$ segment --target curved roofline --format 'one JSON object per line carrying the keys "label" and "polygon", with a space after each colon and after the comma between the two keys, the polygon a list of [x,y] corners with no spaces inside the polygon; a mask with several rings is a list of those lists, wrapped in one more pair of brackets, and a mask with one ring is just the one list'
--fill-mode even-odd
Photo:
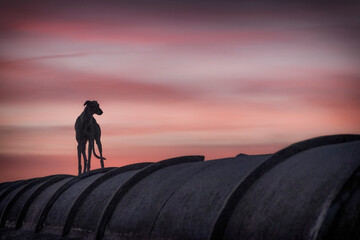
{"label": "curved roofline", "polygon": [[[359,234],[355,223],[359,220],[357,207],[359,203],[360,171],[359,153],[360,135],[350,134],[343,134],[318,137],[295,143],[273,154],[249,156],[240,154],[236,157],[227,158],[204,162],[204,156],[183,156],[152,163],[144,162],[113,168],[97,169],[78,176],[68,175],[54,175],[4,183],[0,185],[0,236],[19,239],[24,238],[61,238],[98,239],[107,238],[156,239],[177,237],[184,239],[196,237],[200,239],[245,238],[256,236],[260,238],[274,234],[280,238],[294,233],[303,235],[304,239],[318,240],[343,234]],[[307,203],[305,210],[301,202]],[[303,223],[293,227],[298,222]]]}
{"label": "curved roofline", "polygon": [[330,239],[332,232],[332,226],[337,223],[339,219],[337,216],[341,213],[343,209],[347,204],[355,190],[358,189],[360,185],[360,167],[358,167],[351,175],[345,183],[341,189],[336,195],[329,205],[325,205],[325,209],[326,211],[324,215],[319,215],[319,217],[314,225],[309,237],[310,240],[323,239]]}
{"label": "curved roofline", "polygon": [[145,162],[143,163],[139,163],[128,165],[118,168],[109,171],[99,178],[97,179],[85,189],[83,191],[78,197],[72,206],[70,210],[64,225],[62,233],[62,237],[66,236],[70,231],[71,227],[76,215],[80,208],[81,204],[90,194],[94,189],[102,183],[111,178],[119,174],[129,171],[141,169],[149,165],[154,164],[150,162]]}
{"label": "curved roofline", "polygon": [[303,151],[322,146],[327,145],[349,142],[356,141],[360,141],[360,135],[350,134],[343,134],[339,135],[332,135],[322,136],[310,139],[295,143],[279,151],[274,154],[268,159],[256,168],[243,180],[239,184],[235,189],[226,202],[216,221],[211,234],[211,240],[222,239],[224,235],[226,227],[230,219],[237,204],[244,195],[256,181],[271,169],[280,163],[293,156]]}
{"label": "curved roofline", "polygon": [[36,233],[42,230],[45,220],[52,206],[55,202],[60,196],[60,195],[70,187],[76,183],[83,179],[99,173],[103,173],[111,170],[115,168],[105,168],[103,169],[97,169],[93,171],[87,172],[77,177],[75,177],[67,182],[56,191],[47,203],[44,208],[39,218],[35,229],[35,233]]}
{"label": "curved roofline", "polygon": [[19,229],[22,225],[26,214],[30,206],[33,202],[37,196],[39,196],[42,192],[53,184],[64,179],[71,177],[73,177],[73,175],[53,175],[52,178],[51,178],[45,182],[38,188],[32,193],[25,203],[21,209],[15,225],[15,229]]}
{"label": "curved roofline", "polygon": [[7,204],[2,213],[0,217],[0,227],[4,227],[7,215],[11,208],[14,204],[17,199],[25,192],[32,187],[39,183],[44,182],[54,176],[46,176],[48,177],[40,178],[36,178],[26,182],[24,187],[14,195],[11,199]]}
{"label": "curved roofline", "polygon": [[13,191],[19,187],[28,183],[31,181],[38,179],[40,178],[32,178],[32,179],[16,181],[11,184],[5,191],[1,193],[0,198],[0,202],[9,194]]}
{"label": "curved roofline", "polygon": [[204,161],[204,156],[181,156],[183,157],[178,157],[165,160],[152,164],[146,167],[137,173],[129,179],[117,189],[112,197],[108,203],[102,214],[101,218],[97,227],[95,238],[96,240],[102,239],[106,229],[107,225],[110,220],[115,208],[120,200],[134,185],[152,173],[163,168],[179,164],[186,163]]}

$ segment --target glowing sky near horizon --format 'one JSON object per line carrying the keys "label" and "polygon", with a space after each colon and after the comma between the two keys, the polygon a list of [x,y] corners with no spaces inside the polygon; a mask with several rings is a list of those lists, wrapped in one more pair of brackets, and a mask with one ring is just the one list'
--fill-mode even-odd
{"label": "glowing sky near horizon", "polygon": [[[83,110],[85,100],[98,100],[105,114],[96,117],[102,128],[102,139],[106,166],[120,166],[136,162],[157,161],[176,156],[194,154],[205,155],[207,159],[235,156],[241,152],[251,154],[272,153],[294,142],[321,135],[348,133],[360,133],[360,31],[359,4],[348,2],[306,6],[299,4],[271,4],[261,1],[249,4],[186,1],[181,4],[170,1],[136,2],[102,1],[50,1],[3,1],[0,14],[0,182],[60,173],[77,174],[75,133],[73,127],[76,118]],[[99,161],[92,159],[92,167],[99,168]]]}

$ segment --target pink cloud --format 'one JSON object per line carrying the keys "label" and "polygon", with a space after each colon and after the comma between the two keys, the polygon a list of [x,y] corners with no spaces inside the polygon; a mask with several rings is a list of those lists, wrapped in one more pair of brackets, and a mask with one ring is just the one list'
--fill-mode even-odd
{"label": "pink cloud", "polygon": [[3,27],[10,36],[45,38],[52,37],[69,39],[73,41],[124,44],[193,44],[197,45],[216,44],[268,44],[272,42],[295,41],[300,38],[303,42],[308,36],[321,36],[317,33],[325,34],[333,25],[345,24],[351,26],[351,21],[343,18],[348,14],[356,14],[356,7],[345,4],[336,7],[329,5],[309,9],[283,4],[281,8],[275,4],[269,9],[258,4],[238,4],[234,3],[222,4],[210,4],[188,3],[184,5],[163,2],[157,5],[144,2],[140,5],[128,3],[93,3],[86,6],[78,3],[60,3],[50,3],[44,2],[39,6],[27,3],[16,5],[8,4],[7,9],[2,12]]}
{"label": "pink cloud", "polygon": [[223,44],[227,43],[246,44],[254,44],[260,42],[292,40],[296,38],[296,34],[290,34],[281,31],[257,30],[252,29],[222,28],[194,28],[186,26],[160,25],[157,23],[144,23],[146,20],[142,19],[143,22],[140,21],[130,27],[128,25],[116,23],[108,23],[101,25],[99,23],[90,21],[82,22],[81,21],[75,22],[50,20],[46,21],[26,20],[28,21],[14,23],[11,27],[12,30],[29,34],[34,34],[45,37],[59,37],[82,42],[93,42],[119,44],[207,44]]}
{"label": "pink cloud", "polygon": [[180,89],[166,84],[142,82],[130,79],[125,79],[121,77],[112,77],[67,70],[68,71],[59,70],[25,61],[18,61],[16,62],[2,62],[0,65],[5,70],[2,74],[2,79],[0,93],[0,101],[5,102],[14,102],[56,100],[58,101],[74,99],[83,101],[85,99],[106,99],[152,101],[176,101],[193,98],[185,89]]}

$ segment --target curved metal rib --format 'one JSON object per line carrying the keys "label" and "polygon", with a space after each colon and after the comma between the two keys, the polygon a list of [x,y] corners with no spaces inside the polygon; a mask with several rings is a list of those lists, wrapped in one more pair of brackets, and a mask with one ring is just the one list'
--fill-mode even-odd
{"label": "curved metal rib", "polygon": [[0,198],[0,202],[9,194],[13,191],[19,187],[21,187],[21,186],[26,184],[34,180],[39,179],[37,178],[33,178],[33,179],[17,181],[18,182],[14,182],[14,184],[10,185],[5,191],[1,193]]}
{"label": "curved metal rib", "polygon": [[342,187],[326,210],[326,214],[324,214],[324,217],[320,216],[317,220],[313,227],[313,229],[310,235],[309,239],[313,240],[320,239],[333,239],[330,237],[334,234],[332,232],[337,228],[332,226],[337,223],[338,217],[341,213],[343,209],[348,203],[354,191],[360,187],[360,167],[358,167],[352,174],[345,183]]}
{"label": "curved metal rib", "polygon": [[223,239],[224,233],[229,220],[230,219],[237,204],[244,195],[253,184],[268,171],[280,163],[293,156],[303,151],[304,151],[321,146],[360,140],[360,135],[352,135],[335,135],[318,137],[293,144],[288,147],[281,150],[271,156],[268,160],[261,164],[256,168],[242,181],[239,184],[229,197],[217,219],[212,231],[211,240]]}
{"label": "curved metal rib", "polygon": [[102,239],[105,233],[106,227],[109,222],[116,207],[118,203],[129,190],[137,183],[152,173],[163,168],[174,165],[185,163],[203,161],[205,156],[184,156],[182,157],[174,158],[161,161],[150,165],[137,173],[129,179],[122,185],[119,187],[110,200],[105,209],[99,222],[97,229],[96,235],[96,239]]}
{"label": "curved metal rib", "polygon": [[[0,222],[0,227],[4,227],[5,225],[6,219],[9,212],[12,207],[17,199],[24,193],[29,189],[37,184],[47,180],[48,179],[53,176],[49,176],[45,178],[38,178],[30,180],[25,183],[26,185],[12,197],[12,199],[8,202],[1,215]],[[15,188],[11,190],[15,190],[17,188]]]}
{"label": "curved metal rib", "polygon": [[117,175],[128,171],[141,169],[153,163],[136,163],[138,164],[134,164],[121,167],[110,171],[105,174],[97,179],[85,189],[84,190],[78,197],[72,206],[67,217],[65,224],[63,228],[62,236],[63,236],[67,235],[70,231],[71,227],[80,207],[83,202],[90,194],[93,190],[97,188],[100,184],[109,179]]}
{"label": "curved metal rib", "polygon": [[25,203],[21,209],[18,217],[16,221],[15,229],[19,229],[22,225],[23,221],[30,206],[33,202],[37,196],[38,196],[46,189],[53,184],[59,181],[72,176],[73,175],[56,175],[51,178],[34,191]]}
{"label": "curved metal rib", "polygon": [[114,168],[105,168],[103,169],[98,169],[93,171],[87,172],[86,173],[76,177],[67,182],[57,190],[47,203],[44,208],[40,216],[36,226],[35,231],[36,233],[42,230],[44,223],[49,212],[52,206],[55,202],[60,196],[60,195],[73,185],[83,179],[99,173],[104,173]]}

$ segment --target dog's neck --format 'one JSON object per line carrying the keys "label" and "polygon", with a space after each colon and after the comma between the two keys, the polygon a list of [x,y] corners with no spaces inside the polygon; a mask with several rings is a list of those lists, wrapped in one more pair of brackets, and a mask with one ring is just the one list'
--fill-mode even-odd
{"label": "dog's neck", "polygon": [[90,122],[94,113],[91,112],[89,108],[90,107],[85,107],[84,112],[83,110],[82,117],[83,123],[85,123],[85,124]]}

